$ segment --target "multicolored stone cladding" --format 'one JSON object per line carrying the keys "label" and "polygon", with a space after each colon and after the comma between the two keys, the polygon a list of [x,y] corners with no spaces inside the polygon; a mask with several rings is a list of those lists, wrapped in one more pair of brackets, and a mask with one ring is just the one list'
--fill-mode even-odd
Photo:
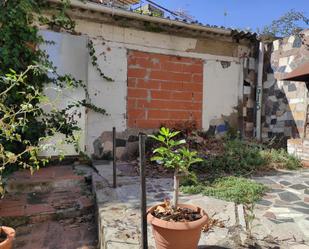
{"label": "multicolored stone cladding", "polygon": [[255,116],[255,103],[256,93],[257,71],[257,61],[254,57],[249,57],[244,60],[244,69],[243,73],[244,77],[243,88],[243,100],[242,107],[243,105],[242,115],[240,114],[241,119],[242,117],[243,123],[243,133],[244,137],[250,138],[254,136],[254,129],[256,117]]}
{"label": "multicolored stone cladding", "polygon": [[290,72],[300,65],[309,60],[309,52],[307,44],[309,44],[309,30],[298,36],[293,36],[281,40],[277,40],[273,42],[272,46],[269,46],[265,57],[264,73],[263,94],[262,121],[262,136],[265,141],[275,136],[278,136],[290,138],[304,138],[305,136],[304,131],[307,112],[308,90],[305,82],[280,81],[276,79]]}
{"label": "multicolored stone cladding", "polygon": [[186,121],[195,121],[198,128],[202,128],[202,112],[203,90],[203,61],[199,59],[143,52],[130,50],[128,53],[128,83],[127,106],[127,124],[128,128],[138,128],[149,129],[158,128],[167,121],[173,121],[177,122]]}

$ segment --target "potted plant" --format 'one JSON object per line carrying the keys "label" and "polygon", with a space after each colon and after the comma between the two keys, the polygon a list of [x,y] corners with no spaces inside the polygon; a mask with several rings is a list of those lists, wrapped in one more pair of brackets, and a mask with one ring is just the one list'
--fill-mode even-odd
{"label": "potted plant", "polygon": [[12,228],[3,226],[1,227],[0,225],[0,249],[11,249],[13,245],[13,241],[15,237],[15,230]]}
{"label": "potted plant", "polygon": [[172,203],[167,200],[163,203],[152,207],[148,210],[147,219],[152,226],[154,236],[157,249],[192,249],[197,248],[202,228],[207,222],[208,218],[207,214],[200,207],[178,203],[179,189],[179,183],[180,177],[184,174],[189,174],[189,169],[192,164],[203,161],[198,157],[196,151],[191,151],[185,146],[186,142],[184,139],[176,140],[175,137],[181,132],[177,131],[171,131],[170,129],[162,127],[160,130],[158,135],[150,135],[150,137],[158,141],[163,145],[153,150],[154,156],[150,159],[159,163],[168,168],[174,169],[174,190]]}

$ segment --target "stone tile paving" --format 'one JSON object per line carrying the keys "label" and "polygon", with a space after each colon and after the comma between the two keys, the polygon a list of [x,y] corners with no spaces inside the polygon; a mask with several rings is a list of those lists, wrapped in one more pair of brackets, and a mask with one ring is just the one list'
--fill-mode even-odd
{"label": "stone tile paving", "polygon": [[[93,176],[93,186],[95,190],[98,208],[99,236],[100,249],[115,249],[122,248],[131,249],[136,249],[140,248],[140,235],[139,186],[139,177],[127,177],[118,172],[118,186],[116,190],[110,187],[112,182],[111,165],[96,165],[98,171],[108,179],[105,179],[95,173]],[[180,202],[197,205],[205,209],[210,217],[223,221],[225,227],[215,227],[210,231],[202,234],[200,242],[200,248],[204,248],[211,245],[220,246],[227,248],[235,248],[237,238],[234,231],[237,223],[236,219],[234,203],[214,199],[198,195],[180,195]],[[147,178],[147,205],[150,206],[162,202],[165,197],[171,198],[173,182],[171,178],[159,178],[161,179]],[[148,226],[149,249],[155,249],[150,226]]]}
{"label": "stone tile paving", "polygon": [[273,175],[271,175],[260,177],[253,177],[253,179],[268,186],[269,190],[262,200],[258,202],[255,209],[255,213],[258,219],[254,223],[253,232],[255,237],[259,239],[274,239],[272,240],[291,242],[292,244],[296,242],[305,244],[302,248],[309,248],[309,168],[296,171],[286,171],[282,170]]}
{"label": "stone tile paving", "polygon": [[[210,217],[223,221],[225,228],[214,227],[211,231],[202,234],[198,249],[207,248],[256,248],[309,249],[307,242],[309,230],[308,226],[307,203],[308,179],[309,171],[305,170],[297,172],[281,172],[273,176],[259,177],[254,179],[267,185],[271,188],[265,197],[256,207],[256,217],[252,231],[254,239],[248,240],[245,221],[238,210],[242,210],[241,206],[236,207],[234,203],[224,201],[199,195],[180,195],[180,202],[194,204],[204,208]],[[135,249],[140,248],[140,229],[139,194],[139,177],[127,176],[123,172],[117,171],[118,189],[111,188],[112,178],[112,169],[111,164],[105,163],[96,166],[99,174],[93,174],[93,186],[96,196],[98,213],[100,249],[121,248]],[[166,197],[171,197],[172,179],[168,178],[147,178],[147,206],[160,202]],[[155,248],[150,226],[148,232],[149,248]]]}

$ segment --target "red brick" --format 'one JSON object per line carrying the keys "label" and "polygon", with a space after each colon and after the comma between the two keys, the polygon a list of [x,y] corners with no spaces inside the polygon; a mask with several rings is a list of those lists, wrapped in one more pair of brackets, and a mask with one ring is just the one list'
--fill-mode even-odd
{"label": "red brick", "polygon": [[197,102],[202,102],[203,100],[203,93],[195,92],[193,94],[194,101]]}
{"label": "red brick", "polygon": [[135,65],[141,68],[152,68],[152,63],[149,58],[136,58],[135,61]]}
{"label": "red brick", "polygon": [[198,82],[202,83],[203,81],[203,75],[201,74],[194,74],[192,78],[193,83],[194,82]]}
{"label": "red brick", "polygon": [[192,93],[187,91],[183,91],[179,92],[173,91],[172,94],[172,98],[176,100],[192,101],[192,95],[193,95]]}
{"label": "red brick", "polygon": [[127,86],[130,87],[136,87],[136,85],[137,79],[135,78],[128,78],[127,82]]}
{"label": "red brick", "polygon": [[128,96],[131,97],[142,98],[146,98],[148,94],[146,89],[136,89],[128,88]]}
{"label": "red brick", "polygon": [[191,115],[190,111],[170,111],[170,113],[169,118],[175,120],[187,120],[191,119]]}
{"label": "red brick", "polygon": [[183,83],[183,89],[186,90],[193,92],[200,92],[200,94],[203,90],[203,85],[194,83]]}
{"label": "red brick", "polygon": [[172,98],[172,92],[170,91],[154,90],[152,90],[151,93],[151,98],[154,99],[168,99]]}
{"label": "red brick", "polygon": [[139,119],[144,119],[145,117],[145,110],[143,109],[129,109],[128,111],[128,115],[130,118]]}
{"label": "red brick", "polygon": [[151,58],[159,60],[161,64],[165,62],[168,62],[170,57],[169,55],[158,54],[152,53],[151,56]]}
{"label": "red brick", "polygon": [[183,72],[193,73],[197,73],[201,74],[203,71],[203,64],[199,63],[200,64],[187,64],[183,65]]}
{"label": "red brick", "polygon": [[128,98],[127,101],[127,106],[129,109],[134,108],[136,108],[136,99],[134,98]]}
{"label": "red brick", "polygon": [[160,126],[162,123],[162,121],[158,120],[136,120],[136,127],[147,128],[145,129],[150,128],[160,128]]}
{"label": "red brick", "polygon": [[161,89],[164,90],[170,90],[181,91],[183,88],[183,83],[179,82],[173,82],[165,81],[167,82],[162,82],[161,85]]}
{"label": "red brick", "polygon": [[154,119],[158,120],[163,119],[168,119],[169,117],[169,113],[171,113],[167,110],[148,110],[148,119],[152,120]]}
{"label": "red brick", "polygon": [[149,89],[160,89],[161,83],[160,85],[160,81],[150,80],[138,79],[137,81],[136,88]]}
{"label": "red brick", "polygon": [[182,72],[183,70],[183,64],[179,63],[169,62],[165,62],[167,63],[162,63],[161,68],[162,71],[175,72]]}
{"label": "red brick", "polygon": [[149,108],[151,106],[151,102],[150,102],[145,99],[137,99],[136,102],[136,108]]}
{"label": "red brick", "polygon": [[145,77],[147,72],[146,71],[145,69],[131,68],[129,68],[128,71],[128,77],[143,78]]}
{"label": "red brick", "polygon": [[[203,76],[203,61],[199,59],[189,58],[185,58],[177,56],[147,53],[136,51],[129,51],[128,62],[128,102],[127,106],[128,120],[128,127],[151,128],[157,128],[168,120],[195,120],[200,128],[202,120]],[[137,70],[142,68],[146,70]],[[146,76],[150,78],[145,79]]]}

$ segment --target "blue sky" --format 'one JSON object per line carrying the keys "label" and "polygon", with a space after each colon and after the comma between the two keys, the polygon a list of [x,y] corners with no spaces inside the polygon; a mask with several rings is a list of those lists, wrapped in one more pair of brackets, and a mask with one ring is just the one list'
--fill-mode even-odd
{"label": "blue sky", "polygon": [[[190,14],[203,23],[234,28],[251,28],[254,32],[258,27],[260,28],[271,23],[271,21],[278,18],[288,11],[292,9],[305,12],[308,17],[309,15],[309,0],[152,0],[155,2],[172,10],[176,10],[179,8],[187,10]],[[227,16],[223,17],[226,10]]]}

